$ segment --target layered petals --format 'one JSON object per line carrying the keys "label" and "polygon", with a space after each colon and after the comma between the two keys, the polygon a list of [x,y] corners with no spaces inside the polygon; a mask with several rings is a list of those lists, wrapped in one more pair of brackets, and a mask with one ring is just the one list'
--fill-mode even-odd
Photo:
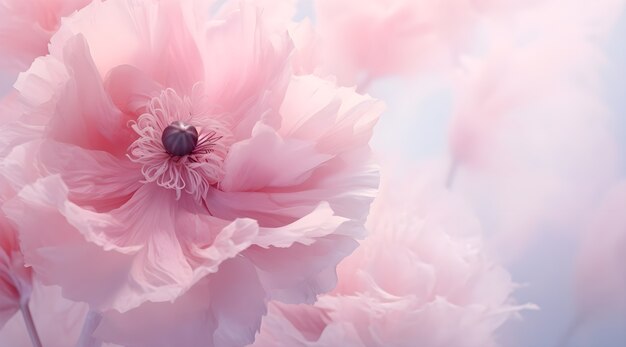
{"label": "layered petals", "polygon": [[[312,302],[320,293],[331,290],[336,283],[335,266],[356,247],[355,239],[365,235],[364,221],[378,184],[378,172],[367,143],[383,106],[374,99],[315,76],[294,76],[291,62],[294,48],[282,10],[265,12],[254,1],[228,4],[209,11],[197,1],[149,1],[109,0],[94,2],[66,20],[51,40],[49,55],[37,58],[15,85],[19,107],[10,107],[11,121],[0,125],[0,133],[11,137],[2,143],[6,157],[0,165],[0,171],[14,195],[2,208],[19,232],[25,262],[46,285],[59,285],[65,298],[86,303],[103,319],[94,336],[100,341],[132,346],[243,346],[252,342],[271,298],[291,303]],[[162,138],[175,125],[186,128],[194,139],[188,151],[174,152]],[[142,320],[131,332],[126,322]]]}

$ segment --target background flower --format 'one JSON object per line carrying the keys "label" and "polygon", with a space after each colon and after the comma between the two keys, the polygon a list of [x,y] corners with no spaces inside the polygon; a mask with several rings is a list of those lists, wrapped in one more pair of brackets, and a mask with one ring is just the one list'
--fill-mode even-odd
{"label": "background flower", "polygon": [[32,290],[32,275],[31,270],[25,267],[22,255],[18,244],[16,231],[4,217],[0,215],[0,328],[22,308],[22,304],[27,306]]}
{"label": "background flower", "polygon": [[424,173],[403,176],[391,174],[387,177],[375,202],[367,224],[371,234],[352,255],[342,261],[338,268],[339,284],[331,294],[323,295],[314,306],[273,303],[254,346],[414,346],[419,343],[428,346],[496,346],[494,331],[521,307],[512,305],[510,295],[514,287],[507,272],[489,260],[482,249],[479,223],[461,200],[441,187],[441,180],[424,179]]}

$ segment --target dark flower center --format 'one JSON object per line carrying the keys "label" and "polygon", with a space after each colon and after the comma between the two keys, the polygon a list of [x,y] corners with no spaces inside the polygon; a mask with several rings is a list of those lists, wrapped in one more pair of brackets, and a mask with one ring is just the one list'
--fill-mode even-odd
{"label": "dark flower center", "polygon": [[166,152],[174,156],[183,156],[191,154],[194,150],[198,142],[198,137],[199,137],[197,129],[193,126],[182,121],[174,121],[164,129],[161,139]]}

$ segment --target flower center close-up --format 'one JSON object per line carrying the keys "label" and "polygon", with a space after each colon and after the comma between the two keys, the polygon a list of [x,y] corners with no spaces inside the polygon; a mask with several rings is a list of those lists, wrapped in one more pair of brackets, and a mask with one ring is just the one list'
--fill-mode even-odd
{"label": "flower center close-up", "polygon": [[219,183],[223,177],[223,164],[232,135],[224,122],[208,114],[196,111],[191,98],[181,97],[172,89],[167,89],[149,101],[143,114],[129,124],[138,137],[130,146],[128,156],[130,160],[141,165],[145,183],[153,182],[162,187],[175,190],[178,199],[184,191],[190,194],[197,200],[204,198],[210,187]]}

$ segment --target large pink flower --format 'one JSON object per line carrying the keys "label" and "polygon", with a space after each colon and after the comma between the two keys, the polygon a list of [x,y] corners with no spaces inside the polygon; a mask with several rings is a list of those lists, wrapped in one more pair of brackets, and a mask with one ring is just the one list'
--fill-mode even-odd
{"label": "large pink flower", "polygon": [[395,183],[384,185],[368,220],[370,235],[352,255],[342,261],[338,267],[339,285],[332,293],[322,296],[314,306],[272,303],[269,315],[264,319],[261,331],[253,347],[337,346],[382,347],[395,346],[480,347],[495,346],[494,332],[503,322],[520,308],[512,305],[510,295],[514,287],[509,275],[504,269],[491,262],[482,250],[479,224],[461,201],[435,184],[425,183],[415,176],[408,180],[402,179]]}
{"label": "large pink flower", "polygon": [[[266,24],[262,9],[246,4],[229,6],[213,15],[205,6],[208,2],[107,0],[93,3],[66,20],[51,41],[49,56],[38,58],[15,84],[25,109],[21,118],[1,129],[10,150],[0,169],[19,193],[3,209],[18,226],[26,261],[46,284],[59,284],[67,298],[90,303],[91,309],[109,313],[98,333],[104,339],[123,340],[124,345],[237,346],[251,342],[268,298],[289,302],[312,302],[317,294],[335,287],[334,265],[354,249],[377,184],[377,170],[370,157],[368,141],[381,108],[377,101],[313,76],[292,76],[289,58],[293,48],[286,30],[270,17]],[[146,328],[154,341],[147,341],[140,328],[119,329],[118,321],[142,315],[145,328],[150,320],[168,319],[171,340],[158,338],[162,328]],[[177,324],[196,314],[195,329],[171,323],[177,311],[182,315]]]}
{"label": "large pink flower", "polygon": [[50,38],[58,28],[62,18],[87,5],[92,0],[0,0],[0,66],[13,70],[21,71],[27,68],[36,57],[46,55],[48,51],[48,45]]}

